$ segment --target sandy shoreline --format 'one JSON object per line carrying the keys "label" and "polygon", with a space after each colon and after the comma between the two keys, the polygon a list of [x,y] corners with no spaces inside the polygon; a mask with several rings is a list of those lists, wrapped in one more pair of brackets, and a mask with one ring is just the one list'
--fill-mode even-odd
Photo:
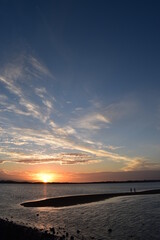
{"label": "sandy shoreline", "polygon": [[115,197],[126,196],[131,196],[156,194],[160,194],[160,189],[154,189],[156,190],[151,190],[143,191],[132,193],[128,192],[122,193],[118,193],[100,194],[88,195],[70,196],[62,197],[45,199],[43,200],[34,201],[22,203],[21,205],[25,207],[63,207],[89,203],[101,201],[111,198]]}
{"label": "sandy shoreline", "polygon": [[[35,228],[30,227],[17,224],[11,221],[0,219],[0,239],[3,240],[9,240],[13,239],[20,240],[55,240],[70,239],[74,239],[74,237],[67,232],[65,230],[63,234],[53,228],[51,228],[49,232],[45,231],[41,231]],[[101,194],[87,195],[73,196],[63,197],[47,199],[39,201],[23,203],[22,205],[28,207],[60,207],[93,202],[101,201],[107,199],[115,197],[124,196],[128,196],[133,197],[139,195],[143,195],[160,194],[160,189],[155,189],[157,190],[153,190],[143,191],[134,193],[126,192],[128,193],[123,193]]]}

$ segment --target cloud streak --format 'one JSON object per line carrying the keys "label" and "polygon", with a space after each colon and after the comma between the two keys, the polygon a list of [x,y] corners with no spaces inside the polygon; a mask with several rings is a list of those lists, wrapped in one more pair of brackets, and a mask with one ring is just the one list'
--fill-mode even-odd
{"label": "cloud streak", "polygon": [[124,171],[132,171],[136,170],[140,171],[145,170],[160,170],[160,162],[153,162],[152,160],[152,162],[146,159],[142,158],[143,159],[135,159],[135,161],[131,162],[128,163],[126,167],[125,165],[124,169],[123,167]]}
{"label": "cloud streak", "polygon": [[29,56],[27,60],[28,60],[29,64],[33,65],[32,66],[33,71],[37,78],[37,74],[40,78],[42,75],[47,76],[51,78],[55,78],[53,76],[46,66],[43,65],[45,64],[40,63],[40,61],[34,57],[33,56]]}
{"label": "cloud streak", "polygon": [[[35,90],[37,95],[42,98],[42,106],[40,106],[37,104],[28,99],[28,98],[25,92],[25,89],[22,89],[20,82],[24,83],[24,81],[28,82],[30,78],[28,75],[28,70],[25,70],[29,68],[28,64],[23,60],[27,58],[25,57],[24,57],[22,62],[20,63],[10,64],[5,67],[0,76],[0,82],[5,86],[7,90],[17,98],[17,103],[11,104],[10,101],[5,101],[7,100],[5,96],[1,94],[1,101],[2,99],[1,105],[5,105],[5,109],[3,111],[13,112],[13,113],[22,115],[27,116],[31,116],[45,123],[47,119],[48,119],[52,109],[52,102],[43,94],[47,94],[45,88],[38,88]],[[48,69],[41,64],[40,65],[39,61],[32,57],[27,57],[28,62],[32,65],[32,70],[36,70],[36,74],[49,76],[50,77],[52,77],[51,74]],[[30,91],[33,92],[33,89],[30,88]],[[46,111],[44,113],[42,109]],[[30,87],[29,85],[26,87]]]}
{"label": "cloud streak", "polygon": [[78,120],[76,119],[72,121],[73,126],[75,126],[77,128],[91,130],[99,130],[99,129],[108,127],[108,125],[110,122],[109,118],[108,117],[103,115],[102,113],[96,112],[91,112],[90,114],[86,114],[86,115],[78,119]]}
{"label": "cloud streak", "polygon": [[99,162],[96,158],[95,156],[91,156],[86,154],[78,153],[61,153],[51,157],[48,156],[47,158],[39,158],[33,157],[31,158],[21,159],[17,161],[18,163],[31,164],[39,164],[58,163],[62,165],[68,165],[87,164]]}
{"label": "cloud streak", "polygon": [[[64,136],[56,135],[52,132],[45,130],[38,131],[32,129],[10,128],[5,134],[7,133],[7,139],[13,139],[10,142],[10,147],[7,148],[8,140],[5,145],[5,148],[1,149],[0,154],[3,154],[5,157],[2,162],[7,161],[23,163],[30,163],[34,164],[41,163],[49,163],[72,164],[80,164],[97,163],[101,161],[111,160],[115,162],[123,162],[126,164],[137,161],[140,158],[131,158],[127,156],[118,154],[113,152],[86,146],[82,143],[74,141],[68,137]],[[51,153],[49,154],[38,150],[43,148],[41,147],[49,147]],[[55,151],[59,151],[63,152],[67,150],[68,153],[59,154],[55,154]],[[25,153],[24,151],[24,147],[21,151],[19,148],[21,144],[25,146]],[[19,150],[17,153],[16,148],[18,148]],[[15,149],[15,151],[11,151],[11,149]],[[74,151],[78,151],[75,153]]]}
{"label": "cloud streak", "polygon": [[[0,83],[5,89],[5,93],[0,95],[1,105],[0,111],[1,115],[2,125],[0,129],[1,135],[0,163],[3,164],[6,162],[29,164],[56,163],[64,165],[89,164],[94,164],[107,161],[119,163],[123,163],[126,169],[140,169],[143,162],[143,158],[136,157],[132,157],[122,154],[113,151],[118,151],[121,147],[110,145],[106,145],[102,142],[98,141],[91,137],[96,135],[98,131],[109,128],[114,121],[131,112],[130,105],[132,109],[136,108],[133,102],[129,103],[124,102],[116,103],[106,106],[96,103],[88,109],[74,107],[75,112],[71,110],[63,121],[64,113],[56,114],[60,109],[56,110],[57,105],[63,106],[53,95],[50,95],[46,87],[44,87],[41,80],[39,86],[33,84],[38,79],[53,80],[54,78],[49,70],[37,58],[30,56],[21,58],[22,61],[16,61],[7,65],[0,74]],[[153,167],[145,162],[147,170]],[[21,123],[19,120],[21,116]]]}

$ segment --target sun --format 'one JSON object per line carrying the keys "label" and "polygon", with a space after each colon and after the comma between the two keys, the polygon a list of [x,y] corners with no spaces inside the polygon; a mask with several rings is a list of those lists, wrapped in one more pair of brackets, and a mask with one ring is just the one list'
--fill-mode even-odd
{"label": "sun", "polygon": [[54,174],[48,173],[40,173],[38,174],[38,178],[41,182],[45,183],[52,182],[54,179]]}

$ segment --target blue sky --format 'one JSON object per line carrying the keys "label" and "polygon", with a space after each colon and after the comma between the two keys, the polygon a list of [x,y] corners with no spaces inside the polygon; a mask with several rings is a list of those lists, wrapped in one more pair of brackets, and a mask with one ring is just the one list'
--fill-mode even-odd
{"label": "blue sky", "polygon": [[97,180],[107,180],[108,172],[139,171],[146,171],[145,178],[154,178],[154,174],[147,175],[151,171],[160,171],[160,94],[160,72],[159,68],[160,60],[160,32],[159,28],[160,18],[160,1],[48,1],[1,1],[0,18],[0,108],[0,178],[36,179],[36,174],[43,171],[49,174],[53,173],[57,174],[55,180],[59,181],[68,180],[76,181],[76,177],[81,176],[79,181],[83,181],[84,174],[93,174],[93,181],[95,177],[95,172],[99,174]]}

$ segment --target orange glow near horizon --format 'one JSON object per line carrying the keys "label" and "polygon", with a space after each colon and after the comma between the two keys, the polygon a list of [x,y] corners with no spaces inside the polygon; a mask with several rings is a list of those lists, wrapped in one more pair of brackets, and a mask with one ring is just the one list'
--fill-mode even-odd
{"label": "orange glow near horizon", "polygon": [[51,173],[40,173],[36,174],[37,176],[37,180],[38,180],[44,183],[53,182],[55,178],[55,175]]}

